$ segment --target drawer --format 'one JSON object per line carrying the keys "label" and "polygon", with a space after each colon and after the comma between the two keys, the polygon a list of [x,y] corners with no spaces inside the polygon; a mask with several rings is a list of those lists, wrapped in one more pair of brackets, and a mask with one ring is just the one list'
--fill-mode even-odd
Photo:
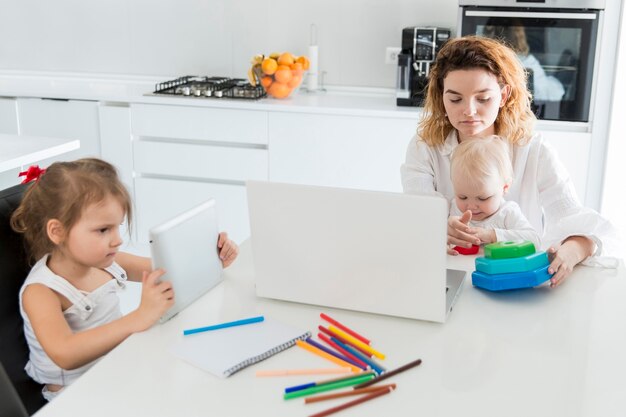
{"label": "drawer", "polygon": [[266,149],[235,147],[213,146],[195,143],[177,143],[142,140],[133,141],[134,167],[135,172],[141,175],[148,174],[163,176],[198,178],[212,180],[245,181],[249,179],[268,180],[268,153]]}
{"label": "drawer", "polygon": [[227,142],[257,144],[268,144],[268,114],[264,111],[222,109],[198,107],[137,104],[131,106],[131,113],[132,135],[137,136],[144,136],[161,138],[190,139],[217,142]]}
{"label": "drawer", "polygon": [[149,229],[211,198],[216,199],[216,204],[219,230],[227,232],[232,239],[239,243],[249,237],[249,226],[246,187],[242,185],[216,184],[204,182],[149,178],[135,178],[136,208],[136,229],[138,242],[147,245],[149,238]]}

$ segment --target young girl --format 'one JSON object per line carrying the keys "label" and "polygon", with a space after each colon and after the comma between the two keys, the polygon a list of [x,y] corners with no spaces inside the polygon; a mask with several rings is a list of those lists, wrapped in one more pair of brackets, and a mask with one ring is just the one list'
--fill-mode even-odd
{"label": "young girl", "polygon": [[[540,248],[539,235],[522,213],[517,203],[503,200],[512,182],[513,172],[507,145],[502,139],[494,135],[487,138],[462,142],[452,153],[450,161],[450,173],[455,196],[450,212],[450,216],[459,216],[463,222],[470,226],[470,232],[480,239],[481,245],[501,241],[527,240],[534,242],[536,249]],[[456,255],[458,251],[451,252]]]}
{"label": "young girl", "polygon": [[[110,351],[133,333],[147,330],[174,304],[174,290],[168,281],[158,282],[163,270],[151,271],[150,259],[118,252],[121,243],[120,226],[126,217],[130,226],[132,215],[130,197],[112,165],[97,159],[83,159],[72,162],[53,163],[26,191],[22,202],[11,218],[12,227],[19,233],[23,233],[33,258],[37,260],[20,291],[20,303],[25,335],[30,349],[30,359],[25,368],[29,376],[44,386],[43,395],[49,401],[64,387],[72,383],[94,364],[96,360]],[[121,315],[117,293],[127,279],[143,282],[140,306],[126,316]],[[222,233],[217,244],[224,267],[230,265],[237,256],[238,247]]]}

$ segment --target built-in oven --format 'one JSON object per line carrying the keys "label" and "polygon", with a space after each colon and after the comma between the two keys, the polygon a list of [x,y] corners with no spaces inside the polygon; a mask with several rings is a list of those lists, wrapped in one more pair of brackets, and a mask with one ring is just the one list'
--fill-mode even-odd
{"label": "built-in oven", "polygon": [[594,68],[605,0],[460,0],[458,29],[457,33],[461,36],[472,34],[497,38],[505,42],[514,49],[528,73],[528,84],[533,96],[533,108],[539,119],[550,120],[588,122],[591,113],[594,78]]}

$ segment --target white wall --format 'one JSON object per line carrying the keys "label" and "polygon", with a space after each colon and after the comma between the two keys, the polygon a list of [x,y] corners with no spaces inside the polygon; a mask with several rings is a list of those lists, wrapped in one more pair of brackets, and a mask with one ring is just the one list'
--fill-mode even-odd
{"label": "white wall", "polygon": [[192,74],[205,75],[245,76],[252,54],[287,50],[299,55],[306,53],[310,38],[310,24],[317,25],[320,69],[327,72],[325,82],[330,85],[394,87],[396,67],[384,63],[385,47],[400,46],[402,27],[414,25],[435,25],[455,29],[457,20],[457,0],[428,1],[424,0],[108,0],[0,0],[3,22],[0,26],[0,69],[57,71],[176,76]]}
{"label": "white wall", "polygon": [[[605,176],[601,212],[605,216],[610,219],[621,232],[622,238],[626,237],[626,195],[624,183],[626,176],[626,165],[624,161],[626,154],[626,141],[624,137],[624,116],[626,112],[626,80],[623,76],[626,72],[626,7],[621,8],[621,20],[617,51],[617,59],[614,83],[609,129]],[[626,242],[624,242],[624,252],[622,256],[626,260]]]}

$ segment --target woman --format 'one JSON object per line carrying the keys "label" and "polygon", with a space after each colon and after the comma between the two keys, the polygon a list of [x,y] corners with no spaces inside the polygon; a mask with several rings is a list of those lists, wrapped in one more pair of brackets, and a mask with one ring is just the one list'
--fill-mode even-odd
{"label": "woman", "polygon": [[[614,228],[593,210],[581,206],[569,177],[555,153],[533,129],[536,119],[530,108],[531,96],[526,85],[526,74],[514,51],[495,40],[483,37],[469,36],[451,40],[443,46],[431,71],[423,116],[416,135],[409,144],[405,163],[401,168],[403,186],[406,193],[421,194],[438,193],[450,201],[454,196],[450,175],[450,154],[460,142],[497,135],[507,140],[514,168],[514,180],[509,191],[508,199],[516,201],[534,228],[542,234],[542,240],[551,258],[549,272],[554,274],[550,285],[555,288],[571,273],[574,266],[593,255],[599,255],[607,243],[615,238]],[[470,219],[465,213],[462,217],[450,216],[448,223],[448,244],[469,247],[480,242],[468,225]],[[448,253],[457,254],[454,250],[448,249]]]}

